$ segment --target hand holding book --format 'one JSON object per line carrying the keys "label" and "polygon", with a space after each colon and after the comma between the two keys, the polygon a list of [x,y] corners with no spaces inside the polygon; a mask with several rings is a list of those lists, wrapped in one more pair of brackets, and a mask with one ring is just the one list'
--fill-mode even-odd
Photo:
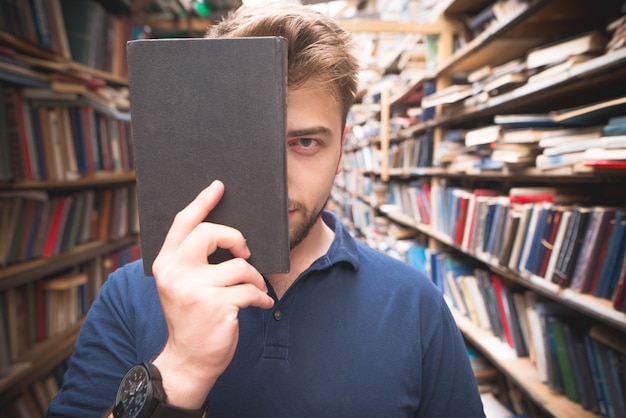
{"label": "hand holding book", "polygon": [[[261,274],[245,260],[251,255],[245,239],[239,230],[222,225],[204,222],[208,214],[218,203],[224,192],[224,185],[218,180],[205,189],[187,206],[177,214],[153,266],[154,275],[169,333],[169,337],[163,350],[154,362],[162,374],[165,391],[168,395],[168,403],[187,409],[197,409],[201,407],[214,383],[232,360],[238,340],[238,313],[241,308],[254,306],[265,309],[272,308],[274,300],[266,294],[268,290]],[[230,249],[235,258],[216,264],[208,264],[207,257],[219,247]]]}

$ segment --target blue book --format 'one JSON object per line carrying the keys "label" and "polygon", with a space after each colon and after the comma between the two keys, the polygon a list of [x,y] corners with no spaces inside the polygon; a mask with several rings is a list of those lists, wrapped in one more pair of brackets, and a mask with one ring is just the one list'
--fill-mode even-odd
{"label": "blue book", "polygon": [[626,116],[619,116],[610,118],[607,124],[603,129],[603,136],[609,136],[626,135]]}
{"label": "blue book", "polygon": [[546,253],[546,245],[550,245],[549,243],[550,235],[554,223],[555,215],[555,209],[551,205],[546,208],[545,220],[541,227],[541,232],[539,236],[539,241],[537,244],[536,254],[534,256],[532,268],[532,273],[536,274],[540,274],[542,263]]}
{"label": "blue book", "polygon": [[33,134],[36,156],[37,165],[41,181],[42,180],[48,180],[49,176],[47,168],[45,161],[45,154],[43,148],[43,142],[41,130],[41,122],[39,116],[38,107],[31,106],[29,110],[31,117],[30,117]]}
{"label": "blue book", "polygon": [[623,256],[623,247],[622,242],[626,225],[624,222],[626,215],[624,211],[619,210],[615,212],[612,222],[611,220],[612,225],[601,267],[593,292],[594,296],[605,298],[609,296],[609,289],[611,282],[619,261]]}
{"label": "blue book", "polygon": [[70,121],[73,141],[77,160],[78,171],[83,174],[88,172],[86,159],[87,157],[85,148],[83,127],[80,115],[80,108],[76,107],[71,107],[69,110]]}
{"label": "blue book", "polygon": [[603,417],[607,416],[607,406],[605,400],[603,389],[600,379],[601,379],[599,370],[594,352],[594,347],[592,343],[592,338],[587,333],[583,333],[583,341],[588,363],[590,368],[594,387],[600,413]]}
{"label": "blue book", "polygon": [[618,226],[619,230],[618,235],[621,236],[620,244],[618,245],[616,250],[617,258],[612,270],[609,271],[607,275],[608,279],[608,285],[603,297],[606,298],[612,298],[614,292],[617,286],[619,279],[621,267],[623,263],[626,256],[626,219],[623,219]]}
{"label": "blue book", "polygon": [[487,211],[485,219],[484,228],[484,233],[483,233],[481,249],[484,253],[487,251],[489,240],[490,235],[493,228],[494,222],[493,222],[495,214],[497,208],[497,204],[493,202],[489,202],[487,206]]}

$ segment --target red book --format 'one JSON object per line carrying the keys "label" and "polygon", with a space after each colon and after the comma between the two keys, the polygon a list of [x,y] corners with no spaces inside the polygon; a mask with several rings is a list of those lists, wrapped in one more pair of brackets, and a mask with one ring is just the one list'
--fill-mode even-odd
{"label": "red book", "polygon": [[506,309],[504,306],[503,298],[505,297],[503,293],[503,289],[504,285],[500,276],[492,273],[491,279],[495,294],[499,313],[502,324],[503,331],[508,345],[514,349],[514,346],[510,327],[506,313]]}
{"label": "red book", "polygon": [[613,306],[616,310],[623,311],[625,306],[624,304],[626,297],[626,257],[624,257],[621,266],[619,273],[618,278],[617,284],[613,294]]}
{"label": "red book", "polygon": [[64,208],[66,203],[66,199],[62,198],[56,199],[56,205],[53,212],[47,237],[46,236],[43,252],[43,257],[49,257],[54,255],[55,243],[56,243],[58,234],[63,232],[61,226]]}
{"label": "red book", "polygon": [[612,230],[615,226],[615,221],[611,220],[607,226],[607,228],[604,237],[602,237],[602,244],[600,250],[598,254],[596,265],[592,275],[591,280],[587,287],[582,290],[586,293],[590,293],[593,294],[605,258],[607,248]]}
{"label": "red book", "polygon": [[511,203],[521,203],[519,204],[527,203],[548,202],[552,202],[554,199],[554,194],[529,194],[527,195],[511,195],[509,198]]}
{"label": "red book", "polygon": [[16,109],[18,126],[22,151],[25,173],[27,180],[34,180],[33,169],[31,162],[32,155],[28,143],[26,121],[24,113],[24,105],[21,93],[18,89],[13,90],[14,98],[14,102]]}
{"label": "red book", "polygon": [[588,166],[600,168],[615,169],[626,169],[626,160],[584,160],[582,164]]}
{"label": "red book", "polygon": [[468,205],[469,199],[466,195],[462,195],[459,199],[459,206],[458,217],[456,221],[456,225],[455,232],[454,241],[457,245],[461,245],[463,237],[467,215]]}
{"label": "red book", "polygon": [[429,199],[427,195],[423,189],[416,191],[415,197],[417,204],[421,220],[423,224],[430,224],[430,209],[429,211],[430,204]]}

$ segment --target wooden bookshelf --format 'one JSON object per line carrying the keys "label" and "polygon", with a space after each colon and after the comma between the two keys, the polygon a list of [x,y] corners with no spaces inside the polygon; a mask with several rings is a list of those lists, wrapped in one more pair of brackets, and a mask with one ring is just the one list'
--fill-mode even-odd
{"label": "wooden bookshelf", "polygon": [[[438,65],[435,71],[404,90],[392,93],[391,110],[401,114],[406,107],[415,107],[426,84],[435,83],[439,91],[474,70],[488,65],[497,66],[515,59],[524,60],[530,49],[561,40],[592,29],[604,30],[608,21],[624,14],[619,1],[610,1],[599,7],[590,0],[531,0],[526,7],[493,24],[455,51],[451,47],[453,36],[448,32],[442,33],[438,42]],[[418,138],[426,132],[434,132],[435,147],[442,142],[446,131],[450,129],[470,129],[488,124],[495,115],[534,113],[545,113],[587,104],[626,94],[626,47],[597,56],[551,76],[525,83],[508,91],[489,96],[478,104],[465,105],[461,102],[437,107],[433,118],[398,131],[388,139],[390,144],[397,145],[410,138]],[[562,287],[542,277],[502,266],[494,256],[478,254],[459,245],[445,233],[436,229],[432,220],[430,225],[417,223],[413,217],[389,208],[364,186],[366,196],[350,188],[351,184],[339,184],[347,198],[336,202],[357,229],[355,233],[369,243],[378,244],[385,239],[367,229],[377,229],[372,223],[375,217],[383,216],[395,224],[417,231],[420,246],[424,240],[428,250],[448,252],[503,278],[517,288],[529,290],[549,301],[556,302],[594,324],[605,325],[620,336],[626,334],[626,313],[614,309],[610,300]],[[618,200],[626,181],[626,171],[600,169],[577,164],[543,171],[535,167],[499,170],[470,168],[459,171],[443,166],[361,171],[364,184],[384,183],[405,185],[410,182],[430,184],[430,193],[436,186],[466,189],[485,188],[498,190],[503,193],[515,186],[554,186],[577,187],[597,198],[591,204],[623,206],[623,199]],[[538,372],[528,358],[517,357],[515,350],[495,337],[491,331],[480,328],[469,319],[456,312],[455,317],[464,336],[480,351],[546,414],[557,417],[588,417],[597,416],[540,381]],[[452,26],[459,26],[463,19],[488,7],[492,2],[488,0],[448,0],[434,6]],[[389,237],[385,243],[393,245],[394,238]],[[370,146],[380,146],[375,140],[370,140]],[[389,157],[389,153],[382,153],[381,161]],[[381,131],[390,130],[390,126],[381,126]],[[345,208],[355,208],[352,214]],[[357,220],[360,212],[366,215]],[[361,185],[357,178],[353,183]]]}
{"label": "wooden bookshelf", "polygon": [[[124,69],[124,54],[132,23],[104,8],[98,16],[117,26],[116,38],[102,36],[102,44],[91,43],[90,48],[99,58],[93,66],[84,64],[85,58],[63,52],[63,39],[70,44],[66,27],[58,28],[57,12],[62,13],[62,3],[55,0],[48,2],[16,2],[11,10],[1,9],[0,13],[21,12],[0,29],[0,45],[6,49],[0,70],[0,85],[2,108],[13,109],[18,97],[27,112],[0,112],[0,123],[7,133],[0,143],[2,153],[10,155],[11,170],[2,169],[0,184],[4,207],[21,208],[10,199],[25,199],[36,194],[41,200],[37,220],[46,219],[42,213],[60,213],[55,201],[67,198],[66,208],[78,201],[91,203],[70,207],[68,216],[93,220],[79,223],[62,222],[59,215],[56,225],[67,228],[58,233],[49,256],[35,253],[33,241],[48,231],[47,226],[28,240],[28,251],[24,251],[26,241],[20,240],[23,253],[20,257],[6,256],[5,249],[16,252],[16,241],[2,234],[3,260],[0,273],[1,320],[6,322],[6,335],[0,335],[3,341],[2,370],[10,362],[9,374],[0,378],[0,410],[9,411],[10,405],[36,382],[42,381],[71,355],[82,320],[72,325],[74,318],[60,326],[70,325],[67,329],[44,340],[49,330],[38,328],[35,339],[33,311],[43,312],[30,292],[38,281],[52,279],[60,273],[82,269],[94,274],[81,290],[80,308],[72,305],[71,314],[83,315],[103,281],[109,265],[139,243],[132,204],[135,176],[132,165],[132,153],[128,109],[124,107],[123,98],[128,84]],[[49,136],[49,143],[58,145],[55,150],[47,146],[41,129],[46,119],[37,119],[41,107],[57,113],[56,126],[51,118],[48,130],[66,123],[56,131],[56,140]],[[61,78],[71,80],[78,93],[61,97],[51,94],[58,91],[52,82]],[[32,211],[14,218],[6,218],[7,208],[3,220],[12,219],[12,225],[1,225],[3,233],[16,225],[41,225],[26,218],[36,213]],[[23,28],[39,25],[45,20],[46,24],[38,28],[49,36],[34,37]],[[82,5],[92,8],[111,6],[111,2],[86,2]],[[71,120],[63,119],[69,109],[85,112]],[[97,199],[107,193],[112,196],[107,207]],[[32,7],[36,7],[40,21],[27,21],[33,14]],[[104,99],[108,95],[119,96],[117,103]],[[24,230],[16,230],[15,237],[28,236]],[[127,220],[116,227],[110,225],[120,219]],[[27,87],[34,96],[22,94]],[[87,193],[94,195],[93,201],[87,199]],[[91,153],[79,153],[91,147]],[[85,230],[80,239],[77,231]],[[30,304],[31,311],[22,302]],[[98,220],[92,218],[97,212]]]}

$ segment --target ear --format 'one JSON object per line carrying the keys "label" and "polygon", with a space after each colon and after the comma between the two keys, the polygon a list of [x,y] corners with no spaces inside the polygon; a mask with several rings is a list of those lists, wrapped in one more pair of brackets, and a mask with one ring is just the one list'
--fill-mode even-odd
{"label": "ear", "polygon": [[337,175],[341,172],[342,168],[342,162],[344,151],[345,141],[347,137],[347,135],[350,131],[350,126],[346,125],[345,125],[341,140],[341,145],[339,158],[337,167],[335,175]]}

